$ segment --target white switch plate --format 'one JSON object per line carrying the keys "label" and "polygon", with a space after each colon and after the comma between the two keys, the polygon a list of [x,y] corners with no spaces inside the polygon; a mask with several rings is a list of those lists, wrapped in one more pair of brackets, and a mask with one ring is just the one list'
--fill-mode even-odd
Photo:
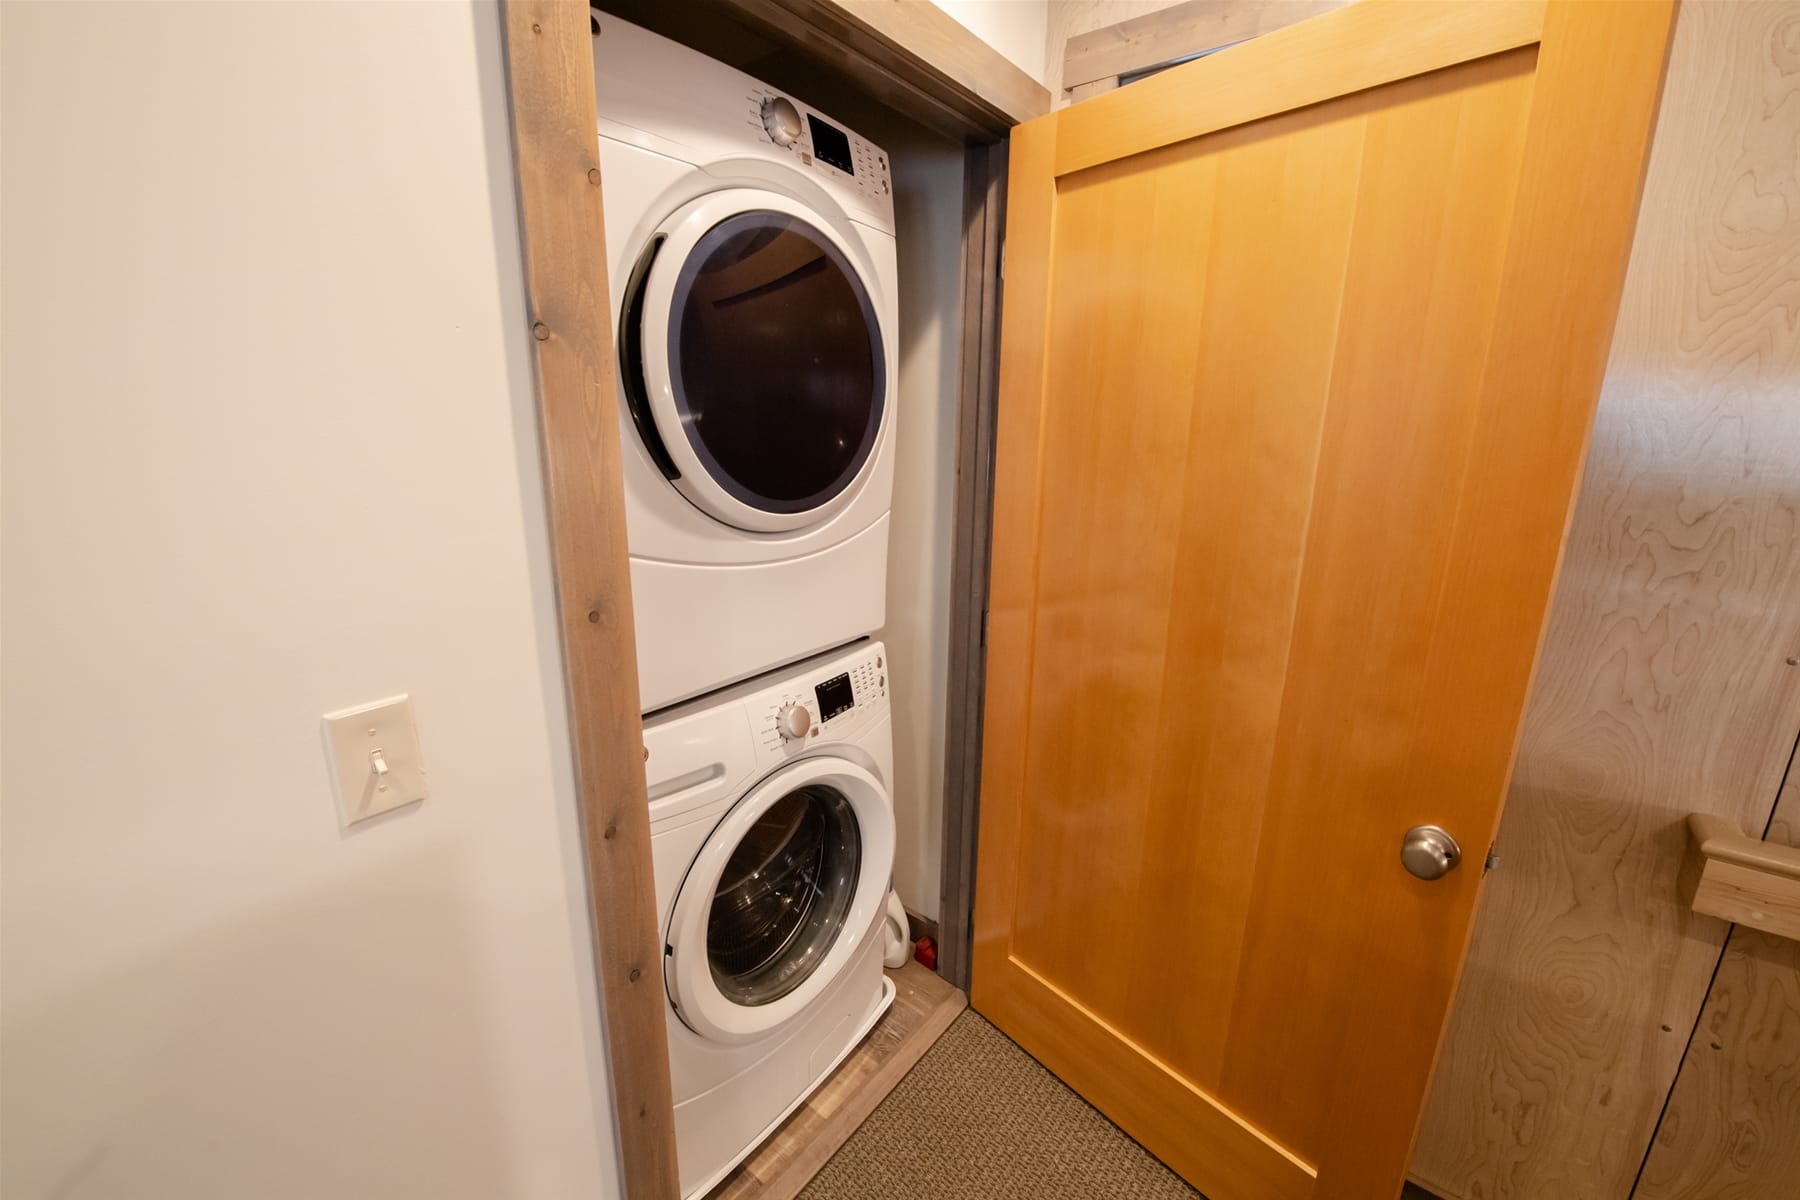
{"label": "white switch plate", "polygon": [[[328,760],[331,764],[340,819],[344,827],[426,798],[425,775],[410,697],[404,694],[381,701],[324,715],[323,730]],[[378,762],[386,767],[385,774],[378,769]]]}

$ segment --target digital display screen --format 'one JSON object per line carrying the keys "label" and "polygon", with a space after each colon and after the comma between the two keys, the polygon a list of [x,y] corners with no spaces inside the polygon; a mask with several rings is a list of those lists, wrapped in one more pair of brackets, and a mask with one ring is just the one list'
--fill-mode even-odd
{"label": "digital display screen", "polygon": [[812,136],[814,157],[849,173],[854,174],[850,142],[845,132],[823,121],[809,113],[807,117]]}
{"label": "digital display screen", "polygon": [[854,697],[849,675],[845,673],[816,685],[815,692],[820,712],[821,722],[826,721],[854,707]]}

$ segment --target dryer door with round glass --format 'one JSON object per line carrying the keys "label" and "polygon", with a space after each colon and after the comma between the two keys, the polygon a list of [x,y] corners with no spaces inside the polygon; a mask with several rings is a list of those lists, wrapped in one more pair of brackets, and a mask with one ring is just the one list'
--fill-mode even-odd
{"label": "dryer door with round glass", "polygon": [[736,187],[707,195],[682,207],[658,228],[627,285],[620,332],[622,379],[636,428],[663,473],[698,508],[728,525],[751,531],[780,532],[817,524],[847,504],[870,469],[890,407],[882,323],[871,285],[873,267],[848,230],[781,193]]}
{"label": "dryer door with round glass", "polygon": [[699,1034],[723,1041],[748,1040],[779,1026],[805,1009],[847,967],[883,906],[893,856],[894,826],[886,790],[872,773],[846,759],[822,756],[798,760],[775,772],[730,810],[700,851],[677,895],[667,937],[666,978],[679,1017]]}

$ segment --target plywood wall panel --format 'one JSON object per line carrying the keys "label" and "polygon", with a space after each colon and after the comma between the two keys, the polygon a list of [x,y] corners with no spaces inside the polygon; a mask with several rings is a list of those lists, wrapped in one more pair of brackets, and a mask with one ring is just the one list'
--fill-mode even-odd
{"label": "plywood wall panel", "polygon": [[[1734,927],[1632,1200],[1761,1200],[1800,1192],[1800,942],[1741,926]],[[1791,775],[1766,838],[1781,844],[1800,847],[1800,784]]]}
{"label": "plywood wall panel", "polygon": [[1445,1197],[1487,1200],[1625,1197],[1639,1169],[1727,934],[1724,923],[1685,911],[1675,891],[1688,811],[1711,811],[1760,834],[1800,722],[1800,604],[1800,92],[1800,5],[1688,3],[1681,11],[1613,355],[1500,836],[1501,866],[1490,878],[1415,1151],[1413,1176]]}

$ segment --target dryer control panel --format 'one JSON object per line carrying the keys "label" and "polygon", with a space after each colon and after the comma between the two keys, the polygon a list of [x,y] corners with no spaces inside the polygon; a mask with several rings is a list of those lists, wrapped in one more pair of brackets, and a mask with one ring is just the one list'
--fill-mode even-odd
{"label": "dryer control panel", "polygon": [[886,153],[865,139],[792,98],[759,84],[748,91],[750,105],[746,123],[759,127],[769,142],[792,153],[801,165],[840,184],[847,183],[873,203],[881,203],[891,194],[891,179]]}
{"label": "dryer control panel", "polygon": [[753,77],[616,17],[597,13],[599,31],[593,39],[598,124],[601,135],[697,165],[740,159],[762,160],[795,170],[822,188],[854,218],[892,236],[894,215],[890,164],[884,151],[830,116]]}

